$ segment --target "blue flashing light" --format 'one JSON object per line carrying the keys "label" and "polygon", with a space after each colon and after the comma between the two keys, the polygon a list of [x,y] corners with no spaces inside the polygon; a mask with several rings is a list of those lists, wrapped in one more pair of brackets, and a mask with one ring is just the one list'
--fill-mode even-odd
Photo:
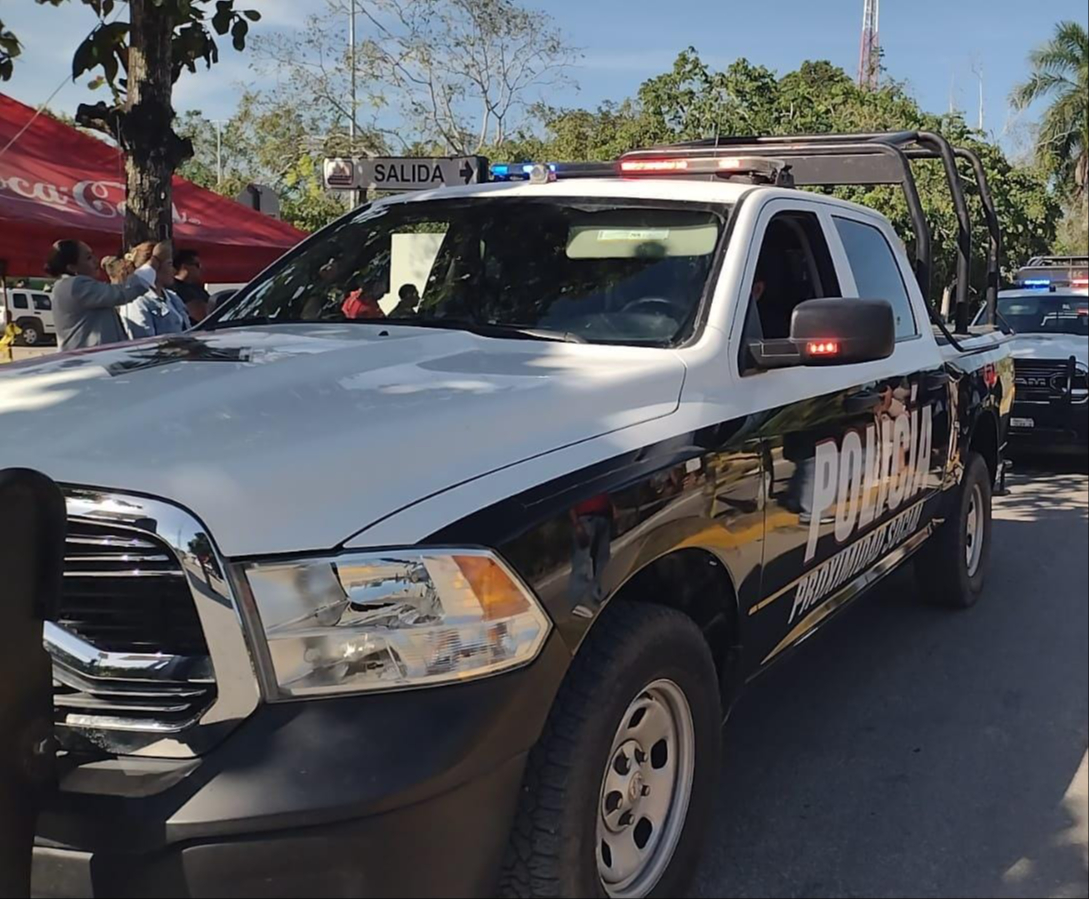
{"label": "blue flashing light", "polygon": [[[490,173],[493,180],[529,180],[534,168],[539,163],[522,163],[510,164],[506,163],[490,165]],[[547,167],[554,174],[557,170],[557,164],[548,162]]]}
{"label": "blue flashing light", "polygon": [[1023,281],[1024,287],[1031,289],[1046,289],[1050,287],[1051,283],[1050,279],[1027,279]]}

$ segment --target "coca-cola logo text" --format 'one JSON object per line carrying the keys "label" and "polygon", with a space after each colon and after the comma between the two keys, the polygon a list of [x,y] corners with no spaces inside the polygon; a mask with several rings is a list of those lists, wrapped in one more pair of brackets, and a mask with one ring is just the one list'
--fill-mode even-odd
{"label": "coca-cola logo text", "polygon": [[[6,177],[0,176],[0,193],[7,194],[9,199],[38,204],[44,204],[52,208],[74,213],[87,213],[103,219],[123,218],[125,209],[124,184],[115,181],[95,180],[80,181],[71,187],[45,182],[32,182],[16,174]],[[199,225],[200,221],[185,214],[176,205],[172,206],[174,223]]]}

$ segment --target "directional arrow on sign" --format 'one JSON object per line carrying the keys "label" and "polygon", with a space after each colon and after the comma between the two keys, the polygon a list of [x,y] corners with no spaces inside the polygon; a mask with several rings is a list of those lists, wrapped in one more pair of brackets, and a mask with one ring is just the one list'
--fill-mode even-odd
{"label": "directional arrow on sign", "polygon": [[466,185],[471,183],[475,174],[475,169],[467,159],[458,172],[462,177]]}

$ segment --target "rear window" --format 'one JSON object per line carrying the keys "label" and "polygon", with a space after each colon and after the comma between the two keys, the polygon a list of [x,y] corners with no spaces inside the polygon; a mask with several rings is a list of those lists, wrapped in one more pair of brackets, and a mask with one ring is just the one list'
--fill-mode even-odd
{"label": "rear window", "polygon": [[906,284],[889,242],[878,228],[858,221],[836,216],[835,223],[854,275],[859,296],[866,299],[880,299],[888,301],[892,306],[895,318],[897,340],[913,337],[919,333]]}
{"label": "rear window", "polygon": [[235,297],[211,324],[214,328],[234,321],[287,322],[403,323],[460,322],[562,332],[588,342],[669,346],[692,331],[722,238],[727,209],[638,201],[615,202],[558,198],[508,198],[399,203],[367,208],[310,239],[263,278]]}
{"label": "rear window", "polygon": [[29,310],[29,304],[27,295],[23,293],[12,293],[12,302],[13,308],[23,310]]}

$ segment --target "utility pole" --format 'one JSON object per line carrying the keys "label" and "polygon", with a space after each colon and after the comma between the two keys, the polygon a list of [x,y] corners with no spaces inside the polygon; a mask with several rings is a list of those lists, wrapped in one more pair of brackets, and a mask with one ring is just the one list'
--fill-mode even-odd
{"label": "utility pole", "polygon": [[[356,54],[356,0],[349,0],[349,56],[350,78],[350,109],[349,132],[349,156],[354,159],[356,155],[356,146],[357,128],[356,124],[357,106],[357,77]],[[361,205],[362,201],[361,191],[357,189],[349,191],[350,203],[356,206]]]}
{"label": "utility pole", "polygon": [[978,81],[978,129],[981,133],[984,129],[984,74],[982,61],[973,63],[972,70],[977,77]]}
{"label": "utility pole", "polygon": [[217,181],[217,188],[221,188],[223,180],[222,151],[222,120],[214,120],[216,128],[216,159]]}
{"label": "utility pole", "polygon": [[350,0],[349,7],[349,56],[350,78],[350,118],[349,123],[350,155],[355,156],[356,125],[357,87],[356,68],[356,0]]}
{"label": "utility pole", "polygon": [[864,8],[858,71],[858,86],[866,90],[875,90],[879,87],[880,67],[879,15],[879,0],[864,0]]}

